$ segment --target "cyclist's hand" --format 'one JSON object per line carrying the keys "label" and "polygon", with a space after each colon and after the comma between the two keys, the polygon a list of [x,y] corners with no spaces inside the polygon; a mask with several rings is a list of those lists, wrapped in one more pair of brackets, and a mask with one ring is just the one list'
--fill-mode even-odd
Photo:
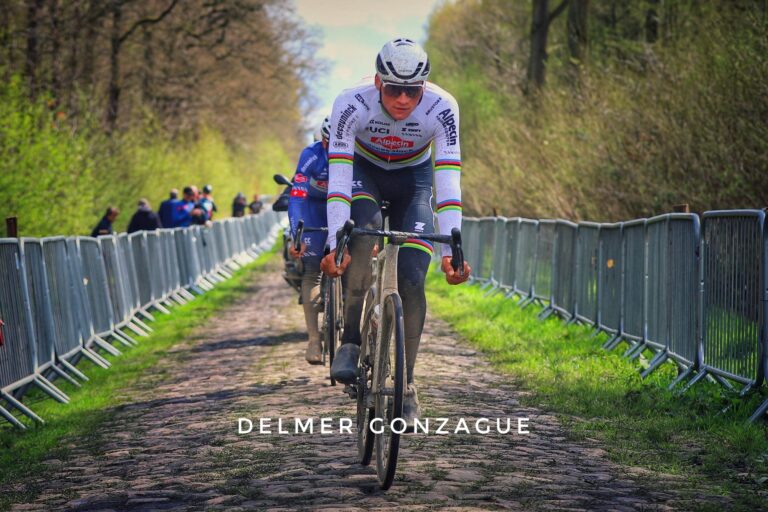
{"label": "cyclist's hand", "polygon": [[322,271],[323,272],[330,277],[338,277],[342,275],[351,261],[351,257],[349,254],[348,250],[345,249],[341,264],[338,268],[335,263],[336,257],[336,251],[334,250],[322,258],[320,266]]}
{"label": "cyclist's hand", "polygon": [[471,274],[471,268],[468,263],[464,260],[464,275],[460,276],[458,271],[454,271],[451,264],[451,257],[447,256],[442,257],[441,270],[445,273],[447,282],[452,285],[460,284],[468,280]]}
{"label": "cyclist's hand", "polygon": [[299,251],[296,251],[295,247],[291,244],[288,249],[289,254],[292,258],[297,259],[302,258],[306,250],[306,244],[302,243]]}

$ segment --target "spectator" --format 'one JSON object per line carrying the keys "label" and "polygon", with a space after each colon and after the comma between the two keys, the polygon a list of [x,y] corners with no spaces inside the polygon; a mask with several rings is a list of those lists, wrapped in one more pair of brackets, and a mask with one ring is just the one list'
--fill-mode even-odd
{"label": "spectator", "polygon": [[160,220],[163,227],[169,228],[174,227],[174,213],[175,209],[181,202],[178,198],[178,190],[174,188],[170,190],[169,199],[162,202],[158,211]]}
{"label": "spectator", "polygon": [[203,191],[202,196],[199,201],[199,203],[206,212],[207,216],[207,220],[212,220],[213,213],[218,211],[217,207],[214,201],[212,194],[212,185],[208,184],[203,187]]}
{"label": "spectator", "polygon": [[128,226],[127,232],[131,233],[144,230],[147,231],[152,231],[162,227],[161,221],[157,214],[151,208],[147,199],[143,198],[138,201],[138,207],[136,211],[133,215]]}
{"label": "spectator", "polygon": [[251,214],[258,214],[262,210],[263,206],[262,200],[261,202],[258,194],[254,194],[253,198],[255,198],[253,200],[248,206],[250,210]]}
{"label": "spectator", "polygon": [[245,209],[247,205],[247,200],[245,196],[242,192],[238,192],[236,196],[233,201],[232,208],[232,217],[243,217],[245,214]]}
{"label": "spectator", "polygon": [[92,237],[97,237],[101,235],[110,235],[113,233],[113,229],[112,225],[114,221],[118,216],[120,212],[118,208],[110,206],[107,209],[105,214],[93,230],[91,234]]}
{"label": "spectator", "polygon": [[201,225],[206,223],[207,219],[207,215],[198,203],[199,192],[196,186],[188,186],[183,189],[183,199],[176,207],[174,213],[174,227],[188,227],[193,224]]}

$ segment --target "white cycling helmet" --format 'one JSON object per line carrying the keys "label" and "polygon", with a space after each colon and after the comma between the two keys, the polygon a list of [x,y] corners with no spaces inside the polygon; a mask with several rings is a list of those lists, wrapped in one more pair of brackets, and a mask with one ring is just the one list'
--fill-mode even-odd
{"label": "white cycling helmet", "polygon": [[377,74],[383,82],[399,84],[417,84],[428,79],[430,71],[430,65],[428,57],[423,48],[410,39],[398,38],[385,44],[377,56],[376,63]]}
{"label": "white cycling helmet", "polygon": [[326,116],[322,122],[320,131],[322,139],[329,140],[330,136],[331,125],[330,120],[330,116]]}

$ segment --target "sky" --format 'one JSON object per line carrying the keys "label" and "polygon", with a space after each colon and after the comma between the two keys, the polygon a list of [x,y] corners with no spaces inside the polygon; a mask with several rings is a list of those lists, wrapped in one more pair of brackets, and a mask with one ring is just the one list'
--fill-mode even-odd
{"label": "sky", "polygon": [[320,106],[308,121],[319,127],[323,118],[330,113],[334,99],[340,91],[354,84],[364,77],[374,75],[375,56],[386,42],[397,37],[406,37],[423,44],[425,40],[428,17],[440,0],[295,0],[297,12],[311,28],[319,33],[322,45],[318,52],[318,56],[327,60],[330,68],[329,73],[321,79],[315,91],[320,100]]}

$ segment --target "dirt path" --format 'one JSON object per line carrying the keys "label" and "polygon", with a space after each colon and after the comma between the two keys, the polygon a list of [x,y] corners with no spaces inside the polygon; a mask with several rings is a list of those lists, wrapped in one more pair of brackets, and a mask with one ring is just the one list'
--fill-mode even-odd
{"label": "dirt path", "polygon": [[458,341],[444,322],[428,319],[417,374],[425,416],[451,418],[450,427],[461,417],[530,417],[530,434],[406,436],[395,483],[387,493],[378,490],[374,468],[357,465],[354,434],[296,435],[237,434],[237,417],[252,418],[258,430],[258,418],[354,417],[354,403],[326,381],[326,368],[304,364],[303,320],[293,292],[281,281],[274,262],[268,271],[252,277],[252,293],[225,311],[203,331],[176,348],[160,384],[144,385],[130,392],[136,401],[120,409],[99,440],[75,439],[69,460],[49,461],[52,471],[39,481],[19,483],[42,489],[35,503],[14,506],[14,510],[207,510],[317,509],[425,508],[551,510],[644,510],[689,509],[697,504],[672,489],[682,486],[673,479],[610,464],[598,447],[570,442],[554,417],[518,404],[516,391],[464,342]]}

